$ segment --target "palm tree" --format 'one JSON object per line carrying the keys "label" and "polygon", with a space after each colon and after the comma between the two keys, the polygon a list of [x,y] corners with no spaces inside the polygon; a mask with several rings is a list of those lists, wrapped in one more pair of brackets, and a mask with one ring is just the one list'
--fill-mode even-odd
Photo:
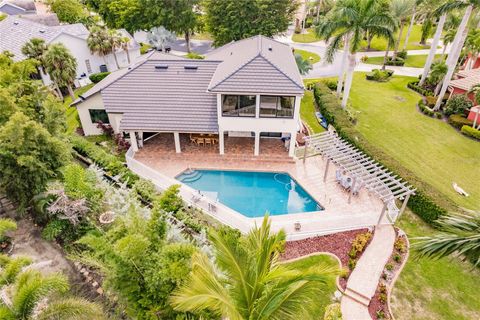
{"label": "palm tree", "polygon": [[36,59],[39,63],[38,68],[41,74],[44,74],[44,67],[43,56],[46,51],[48,47],[44,40],[39,38],[33,38],[24,44],[24,45],[21,49],[22,54],[31,59]]}
{"label": "palm tree", "polygon": [[405,51],[407,49],[407,45],[409,40],[410,35],[414,25],[418,7],[423,1],[424,0],[416,0],[415,2],[414,0],[414,5],[412,9],[412,14],[410,18],[410,22],[408,30],[407,28],[407,33],[405,39],[403,47],[403,51]]}
{"label": "palm tree", "polygon": [[125,51],[127,58],[128,64],[132,63],[131,62],[130,56],[129,53],[129,46],[131,39],[128,37],[121,37],[120,42],[120,47]]}
{"label": "palm tree", "polygon": [[192,256],[192,270],[189,281],[174,292],[171,302],[175,309],[182,311],[198,312],[208,310],[230,320],[253,319],[263,320],[270,319],[300,319],[304,317],[310,318],[317,299],[324,289],[324,284],[336,271],[323,265],[317,265],[307,270],[303,271],[287,267],[279,262],[280,254],[285,242],[285,233],[281,231],[277,233],[271,233],[269,219],[266,215],[260,228],[255,227],[245,236],[233,240],[229,233],[213,231],[211,237],[211,241],[215,249],[215,261],[211,262],[204,253],[198,252]]}
{"label": "palm tree", "polygon": [[465,44],[465,48],[467,51],[469,55],[466,67],[467,71],[468,70],[472,69],[475,64],[476,64],[480,50],[480,29],[473,29],[468,33]]}
{"label": "palm tree", "polygon": [[468,32],[467,25],[473,10],[480,6],[480,0],[451,0],[446,3],[437,9],[437,14],[443,14],[452,11],[452,10],[465,9],[465,11],[461,22],[458,28],[457,33],[453,42],[452,49],[447,59],[447,64],[449,67],[447,74],[445,76],[434,110],[438,110],[440,108],[442,101],[454,72],[462,49]]}
{"label": "palm tree", "polygon": [[472,212],[471,214],[457,214],[443,217],[438,220],[438,225],[441,232],[432,236],[415,238],[419,241],[413,244],[413,246],[419,256],[423,257],[438,258],[445,257],[451,255],[461,255],[471,260],[475,266],[480,266],[480,214]]}
{"label": "palm tree", "polygon": [[307,59],[303,59],[303,57],[299,54],[295,54],[295,60],[298,68],[301,75],[306,75],[311,69],[312,71],[312,64]]}
{"label": "palm tree", "polygon": [[391,3],[390,8],[392,16],[396,19],[399,27],[398,37],[395,44],[393,55],[393,60],[395,60],[397,56],[399,47],[401,40],[404,26],[408,19],[411,15],[414,8],[415,4],[414,0],[393,0]]}
{"label": "palm tree", "polygon": [[112,47],[109,34],[107,30],[97,26],[91,27],[90,33],[87,39],[87,43],[88,47],[92,54],[97,54],[103,57],[103,59],[106,66],[107,64],[106,56],[112,53]]}
{"label": "palm tree", "polygon": [[69,50],[61,43],[57,43],[49,46],[48,50],[45,52],[44,59],[45,67],[47,72],[55,83],[57,88],[63,87],[67,87],[70,96],[74,99],[74,94],[72,86],[74,82],[76,75],[77,63],[75,57],[73,57]]}
{"label": "palm tree", "polygon": [[340,48],[346,38],[348,43],[347,49],[349,53],[348,58],[348,66],[344,92],[342,100],[342,108],[346,107],[352,83],[354,70],[356,62],[356,53],[361,47],[363,35],[370,32],[376,35],[387,38],[389,42],[393,42],[393,29],[396,23],[387,11],[378,11],[377,0],[339,0],[330,15],[316,27],[316,32],[317,36],[324,38],[328,41],[333,38],[327,49],[327,61],[332,62],[336,53]]}
{"label": "palm tree", "polygon": [[113,54],[117,69],[120,69],[119,62],[118,64],[118,59],[116,55],[116,50],[122,46],[122,40],[121,36],[118,31],[114,30],[108,30],[109,42],[109,43],[111,47],[111,51]]}
{"label": "palm tree", "polygon": [[437,93],[440,88],[439,84],[447,72],[448,71],[448,67],[446,63],[442,60],[443,61],[434,62],[431,68],[431,70],[427,79],[427,81],[430,85],[435,86],[436,86],[435,93],[436,91]]}

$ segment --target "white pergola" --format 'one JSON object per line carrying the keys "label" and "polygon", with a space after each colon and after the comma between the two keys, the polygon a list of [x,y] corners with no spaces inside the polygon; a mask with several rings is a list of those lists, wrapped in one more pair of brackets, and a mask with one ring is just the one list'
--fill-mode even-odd
{"label": "white pergola", "polygon": [[[410,197],[416,190],[406,182],[370,157],[355,147],[338,136],[335,132],[329,131],[305,137],[305,147],[303,159],[304,162],[309,149],[313,149],[313,154],[319,154],[327,160],[324,177],[325,182],[331,161],[337,166],[339,170],[345,171],[348,176],[352,178],[352,185],[348,201],[351,202],[352,191],[359,182],[363,187],[380,198],[384,204],[378,222],[379,224],[386,212],[390,222],[393,224],[404,211]],[[404,201],[400,209],[396,206],[396,199]]]}

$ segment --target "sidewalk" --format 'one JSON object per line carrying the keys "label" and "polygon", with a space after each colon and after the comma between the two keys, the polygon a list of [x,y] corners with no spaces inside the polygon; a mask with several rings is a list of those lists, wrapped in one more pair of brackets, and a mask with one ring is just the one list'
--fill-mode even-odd
{"label": "sidewalk", "polygon": [[389,225],[382,225],[377,227],[373,238],[371,242],[357,264],[354,270],[348,279],[346,293],[347,295],[342,298],[341,305],[342,314],[344,320],[369,320],[371,318],[368,312],[368,305],[375,292],[382,273],[387,262],[392,252],[396,235],[393,226]]}

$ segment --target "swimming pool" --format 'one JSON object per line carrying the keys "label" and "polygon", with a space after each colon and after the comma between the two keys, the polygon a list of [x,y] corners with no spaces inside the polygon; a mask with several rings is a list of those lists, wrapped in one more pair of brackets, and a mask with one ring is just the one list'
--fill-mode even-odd
{"label": "swimming pool", "polygon": [[227,206],[247,217],[262,217],[267,211],[271,215],[278,215],[295,213],[319,211],[324,209],[287,173],[267,172],[228,171],[210,170],[188,170],[176,177],[176,179],[189,186],[199,191],[206,196]]}

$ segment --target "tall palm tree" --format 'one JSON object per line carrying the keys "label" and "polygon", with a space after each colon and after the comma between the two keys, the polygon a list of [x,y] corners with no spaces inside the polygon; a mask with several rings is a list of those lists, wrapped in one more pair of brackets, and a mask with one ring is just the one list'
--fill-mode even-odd
{"label": "tall palm tree", "polygon": [[410,19],[410,23],[408,28],[403,47],[403,51],[405,51],[407,49],[407,45],[409,40],[410,35],[414,25],[418,7],[423,1],[424,0],[415,0],[413,6],[411,15]]}
{"label": "tall palm tree", "polygon": [[416,238],[417,242],[413,246],[419,256],[435,258],[439,258],[455,254],[461,255],[471,260],[475,266],[480,266],[480,214],[472,212],[471,214],[457,214],[440,218],[438,224],[441,232],[432,236]]}
{"label": "tall palm tree", "polygon": [[109,42],[109,43],[111,47],[111,51],[113,54],[117,69],[121,69],[120,68],[116,54],[116,50],[122,46],[122,41],[121,34],[116,30],[108,30]]}
{"label": "tall palm tree", "polygon": [[97,26],[95,26],[90,29],[90,33],[87,39],[87,45],[92,54],[97,54],[103,58],[105,65],[107,64],[106,56],[112,53],[112,47],[108,31],[104,28]]}
{"label": "tall palm tree", "polygon": [[466,49],[469,56],[468,59],[466,67],[467,71],[468,70],[472,69],[475,64],[476,64],[480,50],[480,29],[473,29],[468,33],[465,44],[465,49]]}
{"label": "tall palm tree", "polygon": [[60,43],[56,43],[49,46],[48,50],[44,53],[44,59],[45,67],[47,72],[58,88],[63,87],[67,87],[70,96],[74,99],[73,85],[76,75],[77,63],[75,58],[70,52],[64,45]]}
{"label": "tall palm tree", "polygon": [[215,262],[212,263],[204,253],[195,253],[192,258],[192,270],[189,281],[174,292],[171,302],[176,310],[196,312],[210,310],[223,317],[231,320],[252,319],[264,320],[269,319],[299,319],[303,317],[312,318],[312,310],[318,296],[324,289],[324,284],[335,272],[332,268],[321,265],[317,265],[305,271],[290,268],[279,263],[280,253],[284,246],[285,232],[271,233],[269,220],[266,215],[260,228],[256,227],[250,231],[248,235],[237,240],[226,234],[213,231],[211,240],[215,250]]}
{"label": "tall palm tree", "polygon": [[132,63],[131,62],[129,51],[129,46],[131,39],[128,37],[121,37],[120,42],[120,46],[125,53],[126,53],[128,64]]}
{"label": "tall palm tree", "polygon": [[438,110],[440,108],[442,101],[454,72],[462,49],[468,32],[467,24],[474,9],[480,7],[480,0],[451,0],[446,3],[437,9],[437,13],[440,14],[451,12],[452,10],[465,9],[465,11],[461,22],[458,28],[457,33],[453,42],[452,49],[447,59],[447,64],[449,67],[447,74],[445,76],[434,110]]}
{"label": "tall palm tree", "polygon": [[46,51],[48,47],[44,40],[39,38],[33,38],[24,44],[24,45],[21,49],[22,54],[31,59],[36,59],[39,63],[38,68],[40,72],[40,73],[44,74],[44,65],[43,56]]}
{"label": "tall palm tree", "polygon": [[342,108],[346,107],[352,83],[354,70],[356,62],[356,53],[361,47],[363,35],[369,32],[381,37],[385,37],[389,42],[393,42],[393,31],[395,22],[388,11],[378,10],[377,0],[339,0],[335,7],[324,21],[320,22],[315,31],[318,36],[324,38],[328,41],[333,38],[327,49],[327,61],[332,62],[336,52],[340,49],[342,42],[348,39],[348,66],[344,92],[342,100]]}
{"label": "tall palm tree", "polygon": [[391,14],[397,21],[398,27],[399,25],[398,37],[395,43],[393,55],[393,59],[395,60],[397,56],[401,40],[403,33],[403,29],[405,24],[408,20],[412,13],[413,9],[415,5],[415,0],[392,0],[390,7]]}
{"label": "tall palm tree", "polygon": [[307,59],[303,59],[303,57],[299,54],[295,54],[295,60],[298,68],[301,75],[306,75],[311,69],[312,71],[312,64]]}

